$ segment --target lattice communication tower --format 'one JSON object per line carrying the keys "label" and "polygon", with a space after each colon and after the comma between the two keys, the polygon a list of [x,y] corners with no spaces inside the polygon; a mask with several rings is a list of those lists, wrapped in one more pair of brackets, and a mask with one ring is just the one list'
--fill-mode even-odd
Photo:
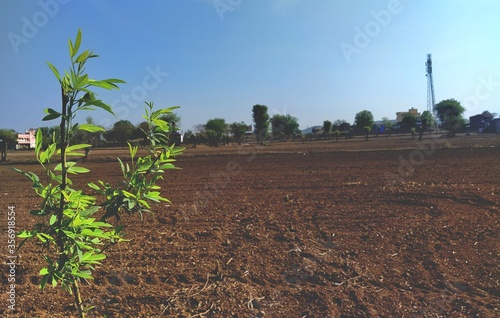
{"label": "lattice communication tower", "polygon": [[437,118],[437,114],[435,110],[435,98],[434,87],[432,71],[432,63],[431,54],[427,54],[426,70],[427,82],[427,110],[431,112],[433,114],[434,118]]}

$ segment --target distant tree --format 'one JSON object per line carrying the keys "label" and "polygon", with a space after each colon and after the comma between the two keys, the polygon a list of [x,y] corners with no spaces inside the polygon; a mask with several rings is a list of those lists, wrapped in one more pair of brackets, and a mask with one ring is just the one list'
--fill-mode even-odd
{"label": "distant tree", "polygon": [[[83,130],[77,130],[71,137],[70,144],[90,144],[93,146],[99,146],[103,135],[103,131],[90,132]],[[87,124],[103,128],[100,126],[96,125],[94,119],[88,115],[86,118],[86,124]],[[87,156],[91,148],[85,148],[86,154]],[[59,128],[56,134],[59,134]],[[50,140],[52,140],[52,136],[50,136]]]}
{"label": "distant tree", "polygon": [[354,124],[357,131],[360,132],[365,131],[365,127],[368,126],[372,128],[374,124],[374,120],[373,116],[371,112],[367,110],[362,110],[364,111],[358,112],[355,116],[355,122]]}
{"label": "distant tree", "polygon": [[351,126],[350,123],[349,123],[344,120],[337,120],[334,124],[337,128],[336,127],[336,131],[337,129],[344,133],[350,130]]}
{"label": "distant tree", "polygon": [[145,120],[137,125],[133,138],[142,138],[143,140],[143,145],[147,145],[148,143],[148,138],[147,133],[149,130],[149,126],[147,122]]}
{"label": "distant tree", "polygon": [[184,133],[183,138],[184,142],[188,145],[191,143],[194,143],[194,134],[192,130],[188,130]]}
{"label": "distant tree", "polygon": [[204,127],[208,138],[209,144],[209,145],[214,146],[218,146],[221,141],[223,141],[223,137],[227,131],[227,125],[225,121],[225,119],[219,118],[216,118],[208,120]]}
{"label": "distant tree", "polygon": [[285,120],[284,115],[278,114],[276,114],[271,117],[270,121],[271,125],[271,130],[273,137],[277,139],[281,139],[280,137],[284,136],[285,125],[286,118]]}
{"label": "distant tree", "polygon": [[284,137],[289,138],[296,133],[299,127],[298,120],[297,118],[290,115],[274,114],[270,121],[272,129],[273,136],[276,138]]}
{"label": "distant tree", "polygon": [[421,120],[422,124],[420,134],[418,140],[421,141],[424,133],[425,131],[426,130],[432,126],[434,122],[434,119],[432,113],[429,111],[427,110],[423,112],[421,116]]}
{"label": "distant tree", "polygon": [[417,119],[417,117],[413,114],[408,113],[403,116],[402,123],[407,127],[405,128],[409,131],[411,131],[411,129],[416,127]]}
{"label": "distant tree", "polygon": [[382,117],[382,121],[385,128],[387,129],[391,129],[393,125],[391,119],[390,121],[388,117]]}
{"label": "distant tree", "polygon": [[332,122],[328,120],[325,120],[323,123],[323,134],[329,139],[331,131],[332,131]]}
{"label": "distant tree", "polygon": [[41,132],[43,137],[42,142],[42,148],[45,149],[52,143],[54,137],[56,142],[60,142],[60,126],[53,126],[51,127],[41,127],[37,128],[42,131]]}
{"label": "distant tree", "polygon": [[455,136],[456,132],[464,122],[463,115],[465,109],[459,102],[454,99],[448,99],[442,101],[435,105],[435,109],[437,113],[438,117],[441,122],[443,128],[449,131],[449,136]]}
{"label": "distant tree", "polygon": [[289,138],[293,135],[297,134],[299,130],[299,126],[298,119],[295,117],[288,114],[286,115],[285,116],[285,126],[284,133],[287,138]]}
{"label": "distant tree", "polygon": [[136,132],[136,128],[130,121],[126,120],[121,120],[116,122],[111,130],[109,130],[104,134],[105,138],[109,140],[118,142],[121,146],[125,146],[127,141],[134,137],[134,135]]}
{"label": "distant tree", "polygon": [[264,105],[262,105],[256,104],[258,105],[254,105],[252,110],[253,114],[253,118],[255,125],[255,132],[257,136],[257,139],[263,144],[264,141],[268,134],[269,126],[269,122],[268,107]]}
{"label": "distant tree", "polygon": [[180,129],[181,125],[181,117],[177,114],[172,112],[173,113],[171,113],[164,114],[159,117],[159,119],[166,121],[171,127],[172,125],[176,127],[176,129]]}
{"label": "distant tree", "polygon": [[366,141],[370,140],[369,139],[369,134],[372,128],[371,126],[366,126],[362,128],[364,129],[366,136]]}
{"label": "distant tree", "polygon": [[336,129],[333,133],[335,137],[337,142],[338,142],[340,134],[341,134],[341,131],[337,129],[337,131]]}
{"label": "distant tree", "polygon": [[233,122],[230,126],[230,130],[233,135],[236,142],[238,142],[239,145],[241,145],[244,134],[245,135],[247,128],[247,127],[246,123],[242,122]]}
{"label": "distant tree", "polygon": [[10,145],[14,145],[16,143],[17,139],[17,132],[12,129],[0,129],[0,160],[2,161],[6,161],[7,159],[7,149],[8,149]]}

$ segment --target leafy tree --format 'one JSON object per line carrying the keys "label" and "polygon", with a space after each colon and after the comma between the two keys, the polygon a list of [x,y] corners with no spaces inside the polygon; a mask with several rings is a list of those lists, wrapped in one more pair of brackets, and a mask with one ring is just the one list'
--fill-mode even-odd
{"label": "leafy tree", "polygon": [[7,150],[9,147],[9,145],[13,145],[16,143],[17,139],[17,132],[12,129],[0,129],[0,147],[1,161],[6,161],[7,159]]}
{"label": "leafy tree", "polygon": [[192,130],[188,130],[184,133],[183,138],[183,139],[188,146],[190,144],[188,143],[193,143],[194,135],[193,131]]}
{"label": "leafy tree", "polygon": [[370,129],[372,128],[374,124],[374,120],[373,116],[371,112],[367,110],[362,110],[364,111],[358,112],[355,116],[355,124],[354,122],[355,127],[358,132],[365,131],[365,127],[369,125]]}
{"label": "leafy tree", "polygon": [[443,128],[449,131],[449,136],[455,136],[456,132],[464,122],[463,115],[465,109],[459,102],[454,99],[448,99],[442,101],[435,105],[435,109],[437,113],[438,117],[441,122]]}
{"label": "leafy tree", "polygon": [[143,145],[149,144],[148,143],[148,136],[146,132],[148,131],[148,124],[145,120],[137,125],[134,138],[143,138]]}
{"label": "leafy tree", "polygon": [[236,142],[238,142],[239,145],[241,145],[242,141],[242,139],[246,133],[247,127],[246,123],[242,122],[233,122],[230,126],[231,133],[232,133]]}
{"label": "leafy tree", "polygon": [[337,142],[338,142],[340,134],[341,134],[341,131],[337,129],[338,130],[333,131],[333,133],[335,137]]}
{"label": "leafy tree", "polygon": [[212,146],[218,146],[227,130],[227,125],[225,121],[225,119],[219,118],[216,118],[208,120],[204,127],[205,127],[205,131],[209,140],[209,144]]}
{"label": "leafy tree", "polygon": [[334,131],[338,129],[340,130],[340,126],[343,124],[345,125],[347,123],[345,119],[344,121],[343,119],[341,120],[337,120],[332,123],[332,130]]}
{"label": "leafy tree", "polygon": [[286,137],[289,138],[293,135],[293,136],[296,134],[300,134],[299,127],[298,118],[295,117],[288,114],[286,116],[285,114],[286,125],[285,123],[285,128],[284,132]]}
{"label": "leafy tree", "polygon": [[420,134],[418,140],[421,141],[424,133],[425,131],[426,130],[432,126],[434,122],[434,119],[432,114],[430,111],[426,110],[421,115],[421,120],[422,124]]}
{"label": "leafy tree", "polygon": [[323,123],[323,133],[328,139],[332,130],[332,122],[328,120],[325,120]]}
{"label": "leafy tree", "polygon": [[366,136],[366,141],[370,140],[369,139],[369,134],[372,128],[371,126],[366,126],[362,128],[364,129]]}
{"label": "leafy tree", "polygon": [[268,134],[269,126],[269,122],[268,107],[264,105],[262,105],[256,104],[258,105],[254,105],[252,110],[253,112],[253,118],[255,125],[255,132],[257,136],[257,139],[263,144],[264,141]]}
{"label": "leafy tree", "polygon": [[284,133],[286,122],[285,116],[280,114],[276,114],[271,117],[270,121],[271,125],[271,129],[273,137],[281,139],[280,137],[284,136]]}
{"label": "leafy tree", "polygon": [[169,125],[174,126],[178,129],[180,129],[181,125],[181,118],[178,114],[174,113],[170,113],[160,116],[160,119],[168,123]]}
{"label": "leafy tree", "polygon": [[112,129],[106,132],[105,135],[106,139],[118,142],[121,146],[125,146],[128,140],[132,139],[136,134],[136,128],[130,121],[126,120],[120,120],[115,123]]}
{"label": "leafy tree", "polygon": [[337,130],[337,129],[341,131],[342,132],[346,132],[350,130],[351,126],[347,121],[343,120],[336,120],[334,124],[334,129]]}
{"label": "leafy tree", "polygon": [[46,149],[53,141],[54,140],[57,142],[61,141],[60,140],[60,126],[55,126],[49,127],[45,126],[43,127],[39,127],[38,130],[41,130],[43,140],[42,141],[42,149]]}
{"label": "leafy tree", "polygon": [[382,121],[385,128],[386,129],[390,129],[388,130],[392,129],[393,124],[392,123],[389,119],[388,117],[382,117]]}
{"label": "leafy tree", "polygon": [[402,122],[406,127],[407,130],[411,130],[411,129],[416,127],[417,117],[413,114],[405,114],[402,120]]}
{"label": "leafy tree", "polygon": [[[24,239],[19,248],[29,239],[36,239],[41,243],[44,258],[48,265],[40,270],[41,279],[40,286],[43,290],[46,285],[60,286],[74,296],[74,301],[79,317],[83,318],[91,308],[84,308],[80,292],[80,282],[93,279],[92,270],[106,258],[105,250],[115,244],[125,241],[122,233],[123,225],[115,227],[106,221],[107,217],[114,215],[120,220],[119,215],[122,211],[129,213],[141,213],[150,210],[150,202],[169,201],[156,190],[161,189],[156,184],[166,169],[173,169],[171,156],[178,155],[182,151],[167,145],[169,129],[158,117],[162,114],[171,112],[174,108],[153,111],[153,103],[147,104],[145,117],[151,130],[149,154],[143,157],[137,157],[137,147],[132,147],[129,143],[130,163],[125,164],[118,158],[124,179],[116,189],[107,182],[99,180],[98,184],[88,183],[89,188],[106,200],[102,204],[97,204],[98,196],[88,195],[82,190],[73,189],[68,174],[77,175],[90,171],[74,162],[68,160],[68,156],[82,156],[79,150],[87,148],[90,144],[70,144],[70,140],[79,129],[89,132],[103,131],[103,128],[90,124],[77,125],[72,123],[77,113],[99,107],[113,114],[111,107],[100,100],[95,99],[93,88],[116,89],[123,81],[116,79],[95,80],[90,78],[84,72],[86,61],[97,56],[88,50],[78,55],[82,35],[79,29],[75,42],[69,41],[71,68],[61,77],[58,71],[52,64],[48,64],[60,84],[62,104],[60,112],[51,108],[44,110],[48,114],[42,120],[52,120],[60,118],[60,142],[53,141],[46,150],[42,150],[42,130],[37,130],[35,154],[47,178],[41,178],[34,173],[13,169],[31,180],[33,189],[42,198],[41,205],[29,213],[40,218],[40,223],[35,224],[31,230],[22,231],[18,236]],[[99,220],[95,217],[102,207],[106,212]]]}
{"label": "leafy tree", "polygon": [[298,120],[297,118],[290,115],[275,114],[271,119],[271,123],[273,135],[277,138],[281,136],[285,136],[286,138],[290,138],[297,131],[299,127]]}

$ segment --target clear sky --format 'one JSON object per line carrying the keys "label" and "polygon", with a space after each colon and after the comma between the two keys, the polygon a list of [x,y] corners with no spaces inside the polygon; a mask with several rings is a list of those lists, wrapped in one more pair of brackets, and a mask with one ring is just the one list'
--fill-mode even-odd
{"label": "clear sky", "polygon": [[[0,55],[1,71],[0,128],[12,128],[20,132],[32,127],[57,125],[57,121],[41,122],[45,107],[60,108],[59,85],[45,62],[50,61],[61,71],[69,66],[67,39],[75,37],[78,28],[83,29],[82,49],[91,49],[101,57],[90,61],[87,70],[91,78],[120,78],[128,82],[118,91],[99,91],[99,97],[114,106],[118,117],[138,124],[141,120],[143,100],[154,101],[157,106],[181,105],[182,129],[190,129],[215,117],[225,118],[227,122],[244,121],[250,124],[252,120],[252,105],[267,104],[271,115],[278,113],[296,116],[302,129],[331,120],[344,119],[353,124],[355,113],[365,109],[372,111],[376,121],[385,116],[395,120],[397,112],[414,107],[423,112],[427,105],[426,54],[432,53],[436,102],[450,98],[458,99],[467,110],[466,117],[488,110],[500,114],[500,1],[496,0],[165,0],[138,1],[74,0],[6,1],[0,0]],[[96,122],[109,128],[117,119],[102,111],[84,113],[81,121],[90,114]]]}

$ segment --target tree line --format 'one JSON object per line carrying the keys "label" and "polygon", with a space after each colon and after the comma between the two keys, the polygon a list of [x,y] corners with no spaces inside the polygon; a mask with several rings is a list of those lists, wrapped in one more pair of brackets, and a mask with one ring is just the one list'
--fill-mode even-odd
{"label": "tree line", "polygon": [[[241,144],[248,133],[254,134],[261,144],[270,139],[275,140],[295,139],[302,136],[297,118],[289,114],[276,114],[270,116],[266,105],[257,104],[252,107],[253,131],[249,131],[246,122],[226,123],[225,118],[216,118],[210,119],[204,124],[200,124],[195,127],[195,132],[187,129],[181,139],[180,133],[181,119],[179,115],[175,113],[164,114],[160,119],[172,126],[171,141],[179,144],[182,138],[185,143],[194,145],[203,144],[211,146],[225,145],[230,142]],[[418,133],[418,139],[421,140],[425,131],[436,125],[445,130],[452,136],[464,125],[465,120],[463,116],[465,109],[456,99],[446,99],[435,105],[435,109],[437,116],[437,122],[435,122],[434,114],[429,111],[425,111],[418,117],[410,113],[406,114],[398,125],[399,131],[410,132],[415,139]],[[106,146],[125,146],[128,141],[133,140],[139,143],[147,143],[148,136],[144,133],[146,122],[142,122],[136,125],[127,120],[119,120],[109,129],[103,132],[91,132],[80,130],[71,137],[71,143],[88,143],[95,147]],[[368,109],[356,113],[353,125],[343,119],[332,121],[326,119],[320,129],[313,129],[312,134],[327,139],[335,138],[337,140],[342,136],[347,138],[356,134],[365,135],[367,139],[370,133],[374,132],[378,135],[380,127],[375,125],[373,114]],[[0,150],[2,150],[2,160],[5,160],[5,149],[15,149],[17,134],[13,129],[0,129]],[[48,146],[53,140],[59,138],[59,126],[41,127],[44,147]],[[396,128],[387,117],[382,117],[382,123],[386,137]],[[86,117],[86,123],[96,125],[92,117]]]}

